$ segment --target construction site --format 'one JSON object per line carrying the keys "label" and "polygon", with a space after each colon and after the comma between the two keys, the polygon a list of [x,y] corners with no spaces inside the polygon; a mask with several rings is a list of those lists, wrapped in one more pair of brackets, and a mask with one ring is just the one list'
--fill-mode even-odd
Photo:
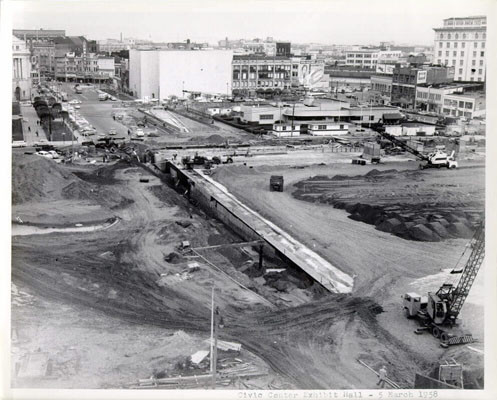
{"label": "construction site", "polygon": [[442,135],[423,140],[423,150],[386,132],[381,123],[360,127],[345,137],[318,137],[307,140],[283,139],[247,131],[183,108],[121,104],[101,106],[87,94],[80,111],[101,132],[102,115],[94,116],[97,104],[119,133],[93,144],[76,132],[77,144],[55,143],[56,157],[42,157],[36,145],[12,151],[12,388],[149,389],[377,389],[379,376],[385,389],[484,389],[484,272],[485,144],[461,145]]}

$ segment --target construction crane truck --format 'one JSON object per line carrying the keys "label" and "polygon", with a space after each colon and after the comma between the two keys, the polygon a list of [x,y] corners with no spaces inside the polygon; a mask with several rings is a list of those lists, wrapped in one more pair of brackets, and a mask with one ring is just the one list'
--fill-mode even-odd
{"label": "construction crane truck", "polygon": [[382,137],[392,142],[397,146],[419,158],[422,161],[420,165],[420,169],[433,168],[438,168],[445,167],[449,169],[457,168],[458,164],[455,158],[455,153],[454,151],[449,155],[443,151],[438,150],[427,155],[411,147],[406,143],[398,139],[394,136],[385,132],[380,128],[375,131]]}
{"label": "construction crane truck", "polygon": [[484,223],[481,223],[478,227],[470,244],[472,251],[463,269],[456,271],[454,270],[450,273],[461,273],[461,276],[456,286],[450,283],[445,283],[440,287],[436,293],[429,292],[427,297],[423,297],[416,293],[408,293],[402,296],[403,300],[403,308],[406,314],[407,318],[416,318],[422,326],[415,331],[419,335],[425,331],[431,332],[434,337],[440,340],[442,346],[446,347],[450,345],[469,343],[473,342],[474,340],[471,334],[454,334],[452,328],[457,325],[457,319],[477,275],[484,258],[485,252],[485,242]]}

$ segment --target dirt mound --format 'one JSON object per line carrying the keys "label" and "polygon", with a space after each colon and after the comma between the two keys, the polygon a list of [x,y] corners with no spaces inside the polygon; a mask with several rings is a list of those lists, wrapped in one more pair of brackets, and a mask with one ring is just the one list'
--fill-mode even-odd
{"label": "dirt mound", "polygon": [[36,155],[28,155],[14,154],[12,166],[12,200],[13,204],[19,204],[34,201],[48,201],[53,199],[66,198],[72,199],[89,198],[92,192],[92,185],[85,182],[53,161]]}

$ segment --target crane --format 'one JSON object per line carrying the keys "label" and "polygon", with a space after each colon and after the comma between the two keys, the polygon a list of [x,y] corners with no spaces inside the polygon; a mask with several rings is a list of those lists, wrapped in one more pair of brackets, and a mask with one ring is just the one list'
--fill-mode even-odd
{"label": "crane", "polygon": [[425,331],[430,331],[435,338],[439,338],[443,347],[450,345],[474,342],[471,334],[456,336],[445,330],[446,327],[451,328],[457,325],[457,319],[482,264],[485,254],[485,242],[484,221],[477,228],[470,244],[472,248],[471,253],[464,267],[460,272],[461,276],[457,284],[445,283],[440,287],[436,293],[429,292],[427,297],[422,297],[416,293],[408,293],[402,296],[403,300],[403,307],[408,318],[417,318],[420,322],[422,326],[416,330],[416,334]]}
{"label": "crane", "polygon": [[454,156],[455,152],[454,151],[449,155],[442,151],[436,151],[427,155],[413,148],[403,141],[399,140],[394,136],[385,132],[383,126],[375,130],[380,136],[390,141],[395,144],[395,145],[412,154],[420,159],[426,163],[419,164],[421,169],[430,168],[437,168],[446,167],[450,169],[457,168],[458,164]]}

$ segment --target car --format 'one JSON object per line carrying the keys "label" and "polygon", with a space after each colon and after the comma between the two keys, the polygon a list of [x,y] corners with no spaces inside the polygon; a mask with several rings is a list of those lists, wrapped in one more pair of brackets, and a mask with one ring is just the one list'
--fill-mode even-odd
{"label": "car", "polygon": [[17,141],[13,141],[12,143],[12,147],[15,148],[19,148],[26,147],[27,145],[27,144],[24,140],[21,140]]}
{"label": "car", "polygon": [[50,152],[41,150],[39,151],[35,154],[46,158],[53,159],[53,155]]}
{"label": "car", "polygon": [[138,127],[135,131],[135,135],[138,137],[142,137],[144,136],[144,132],[143,129],[139,128]]}
{"label": "car", "polygon": [[74,107],[75,109],[79,109],[82,107],[78,104],[75,104]]}
{"label": "car", "polygon": [[110,99],[112,101],[117,101],[117,98],[113,96],[111,96]]}
{"label": "car", "polygon": [[51,154],[53,159],[57,159],[59,158],[59,154],[54,150],[49,150],[48,153]]}
{"label": "car", "polygon": [[109,131],[109,135],[116,135],[116,130],[114,129],[110,129]]}
{"label": "car", "polygon": [[81,101],[77,99],[72,99],[74,100],[70,100],[69,103],[70,104],[79,104],[83,103]]}

